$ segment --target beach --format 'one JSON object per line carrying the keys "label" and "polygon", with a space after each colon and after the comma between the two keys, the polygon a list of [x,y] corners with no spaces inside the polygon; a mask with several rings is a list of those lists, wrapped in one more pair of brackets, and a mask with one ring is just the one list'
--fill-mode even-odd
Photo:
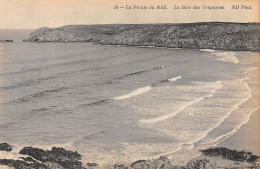
{"label": "beach", "polygon": [[[251,89],[252,96],[256,98],[255,99],[254,104],[255,104],[255,108],[248,118],[248,122],[243,125],[231,136],[224,141],[218,144],[218,146],[227,147],[233,149],[240,150],[245,150],[250,151],[255,154],[260,155],[260,145],[259,141],[260,135],[258,130],[259,130],[260,115],[259,104],[260,103],[259,96],[259,67],[255,67],[255,68],[248,69],[244,71],[253,82],[252,81],[248,83]],[[253,55],[258,56],[254,58],[248,57],[246,63],[250,62],[249,60],[258,64],[259,66],[259,55],[255,54]],[[245,59],[241,59],[241,61],[245,61]]]}
{"label": "beach", "polygon": [[258,111],[260,110],[256,111],[251,115],[249,122],[244,125],[233,135],[217,145],[219,147],[226,147],[231,149],[240,150],[240,151],[245,150],[252,152],[254,154],[260,155],[260,145],[259,141],[260,135],[258,129],[259,129],[260,115],[259,117],[260,111]]}

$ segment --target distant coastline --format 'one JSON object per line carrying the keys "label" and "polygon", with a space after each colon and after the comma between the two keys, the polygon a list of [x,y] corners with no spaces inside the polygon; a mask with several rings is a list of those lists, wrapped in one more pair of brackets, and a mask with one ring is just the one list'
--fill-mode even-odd
{"label": "distant coastline", "polygon": [[206,22],[204,23],[174,24],[125,24],[103,25],[70,25],[57,28],[51,28],[45,27],[38,29],[31,33],[29,37],[23,41],[30,42],[94,42],[95,44],[110,45],[142,46],[164,47],[169,48],[207,49],[222,50],[249,51],[260,51],[259,43],[260,35],[260,23],[238,23],[216,22]]}

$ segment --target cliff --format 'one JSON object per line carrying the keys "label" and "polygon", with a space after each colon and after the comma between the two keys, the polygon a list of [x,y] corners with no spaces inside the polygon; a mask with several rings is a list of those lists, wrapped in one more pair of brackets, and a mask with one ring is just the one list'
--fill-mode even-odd
{"label": "cliff", "polygon": [[216,22],[210,23],[205,23],[174,24],[154,24],[126,25],[122,24],[116,25],[71,25],[58,28],[41,28],[31,33],[30,37],[24,41],[37,42],[96,42],[101,44],[141,46],[152,46],[174,48],[208,49],[233,50],[259,51],[260,31],[260,24],[254,23],[228,23]]}

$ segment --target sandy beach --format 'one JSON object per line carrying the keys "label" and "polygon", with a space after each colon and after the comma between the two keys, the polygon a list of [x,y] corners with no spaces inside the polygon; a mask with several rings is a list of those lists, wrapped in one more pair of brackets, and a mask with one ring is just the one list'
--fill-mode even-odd
{"label": "sandy beach", "polygon": [[226,147],[232,149],[241,150],[239,151],[244,150],[252,152],[253,154],[260,155],[260,144],[259,140],[260,136],[259,129],[260,115],[260,111],[259,108],[257,112],[256,110],[250,117],[250,118],[249,122],[244,125],[233,135],[224,141],[217,145],[219,147]]}

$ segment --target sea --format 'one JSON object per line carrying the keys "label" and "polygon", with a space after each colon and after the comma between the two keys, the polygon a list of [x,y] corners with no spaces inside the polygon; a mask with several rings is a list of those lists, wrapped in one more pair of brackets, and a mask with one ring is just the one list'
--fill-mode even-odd
{"label": "sea", "polygon": [[170,159],[172,164],[183,165],[189,160],[200,155],[199,150],[215,146],[233,135],[243,125],[249,121],[251,114],[259,110],[259,53],[244,51],[237,51],[174,49],[138,46],[113,46],[96,45],[92,43],[47,43],[23,42],[33,30],[0,30],[0,39],[13,39],[14,43],[0,43],[0,142],[6,142],[14,146],[14,150],[10,152],[0,152],[0,158],[20,158],[19,150],[25,146],[31,146],[46,149],[50,149],[54,146],[77,151],[83,156],[81,161],[85,164],[89,162],[96,163],[100,166],[109,166],[117,163],[128,164],[141,159],[154,159],[164,155]]}

